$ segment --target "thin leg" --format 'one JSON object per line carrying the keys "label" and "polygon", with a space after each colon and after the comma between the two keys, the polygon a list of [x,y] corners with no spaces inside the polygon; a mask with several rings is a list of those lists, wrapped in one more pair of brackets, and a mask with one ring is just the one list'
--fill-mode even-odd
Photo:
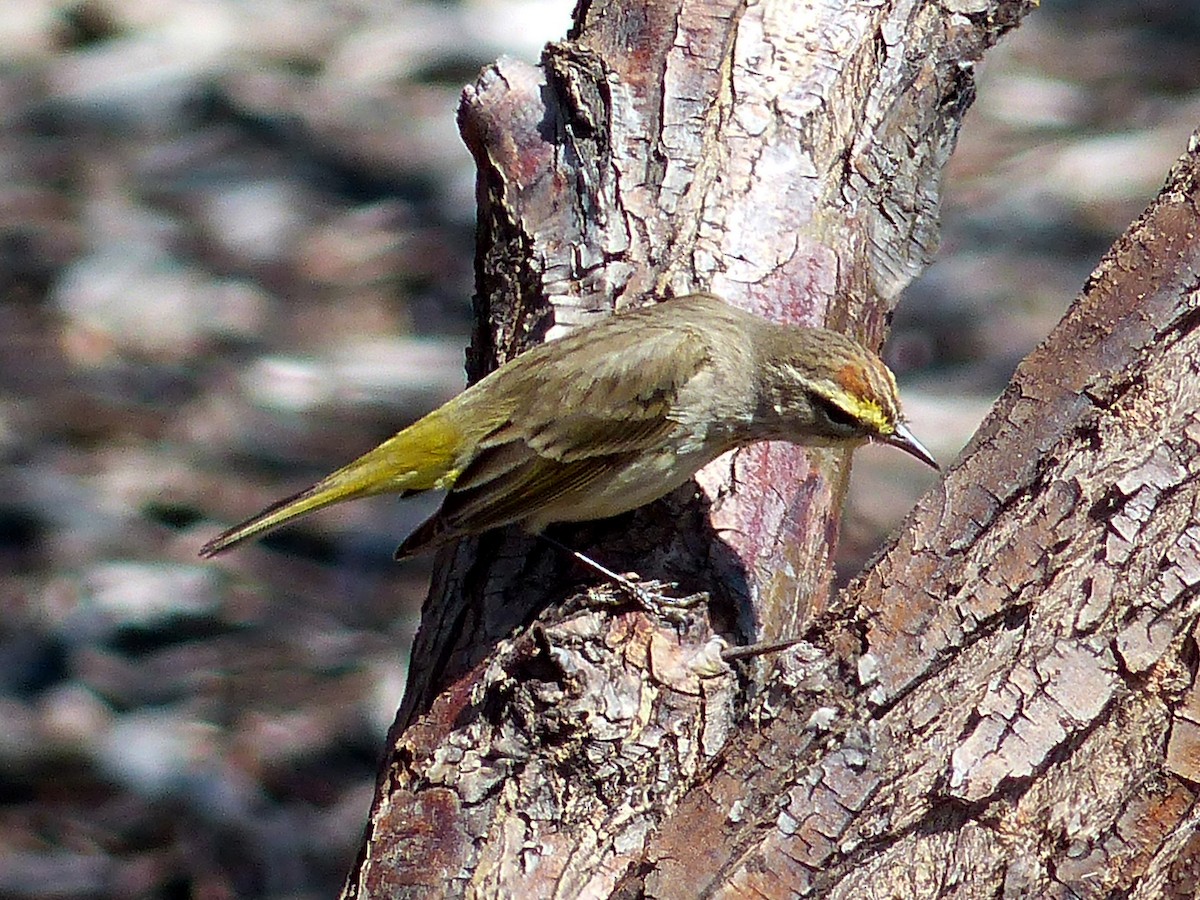
{"label": "thin leg", "polygon": [[754,644],[730,647],[720,653],[722,660],[729,662],[785,651],[802,642],[804,638],[790,638],[773,641],[759,642]]}
{"label": "thin leg", "polygon": [[695,594],[682,598],[669,598],[658,592],[653,593],[622,575],[604,566],[590,557],[544,534],[538,534],[539,538],[604,577],[625,593],[646,610],[661,614],[664,606],[684,608],[694,605],[705,598],[705,594]]}
{"label": "thin leg", "polygon": [[641,588],[625,577],[611,570],[584,554],[540,532],[537,536],[548,544],[586,566],[612,582],[623,590],[632,593],[639,592]]}

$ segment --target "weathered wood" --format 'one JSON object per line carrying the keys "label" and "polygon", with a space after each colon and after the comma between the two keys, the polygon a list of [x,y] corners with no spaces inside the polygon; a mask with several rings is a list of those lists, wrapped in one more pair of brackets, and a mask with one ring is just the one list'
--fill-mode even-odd
{"label": "weathered wood", "polygon": [[650,842],[642,888],[658,897],[1194,897],[1200,860],[1196,713],[1197,623],[1200,601],[1200,139],[1196,137],[1156,202],[1113,248],[1063,322],[1026,361],[945,482],[921,500],[893,547],[836,601],[749,716],[766,724],[741,730],[713,771]]}
{"label": "weathered wood", "polygon": [[[534,341],[620,306],[704,287],[780,321],[831,323],[877,346],[898,293],[934,251],[940,175],[973,92],[972,63],[1028,10],[1032,2],[794,4],[794,2],[581,3],[571,39],[548,48],[540,68],[501,60],[464,93],[459,125],[479,167],[478,328],[469,360],[475,376]],[[688,488],[630,517],[558,533],[559,538],[615,567],[712,595],[712,604],[680,614],[681,625],[626,606],[615,611],[579,604],[580,575],[559,552],[517,534],[490,534],[442,554],[414,653],[409,689],[386,753],[362,855],[344,896],[600,896],[672,869],[660,856],[646,869],[646,849],[696,782],[712,785],[710,768],[737,729],[760,722],[806,679],[804,667],[760,688],[761,662],[736,675],[718,659],[714,630],[742,640],[788,636],[827,617],[831,551],[848,461],[843,454],[764,445],[716,461]],[[827,670],[829,649],[818,648],[809,665],[853,711],[854,693]],[[689,847],[711,855],[710,875],[731,872],[728,851],[705,840]],[[588,602],[614,593],[602,585]]]}

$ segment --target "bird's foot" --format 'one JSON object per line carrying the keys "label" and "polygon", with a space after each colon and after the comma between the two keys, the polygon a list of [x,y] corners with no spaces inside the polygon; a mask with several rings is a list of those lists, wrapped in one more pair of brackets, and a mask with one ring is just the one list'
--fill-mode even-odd
{"label": "bird's foot", "polygon": [[639,606],[650,613],[668,620],[682,621],[685,612],[708,599],[708,595],[704,593],[695,593],[680,597],[671,597],[663,591],[676,586],[672,583],[654,582],[640,583],[636,573],[621,574],[603,565],[585,554],[544,535],[538,535],[545,541],[603,577]]}

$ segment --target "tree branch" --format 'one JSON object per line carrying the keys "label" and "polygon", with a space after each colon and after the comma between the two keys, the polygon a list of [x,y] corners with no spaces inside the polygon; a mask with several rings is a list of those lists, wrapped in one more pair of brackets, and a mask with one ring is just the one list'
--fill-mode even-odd
{"label": "tree branch", "polygon": [[922,499],[892,549],[848,589],[810,633],[810,643],[784,662],[748,718],[765,723],[761,730],[746,728],[725,748],[720,763],[655,836],[642,862],[643,888],[651,896],[874,897],[1158,897],[1169,882],[1194,890],[1199,745],[1197,741],[1196,634],[1200,571],[1200,283],[1200,140],[1196,137],[1155,203],[1113,248],[1057,330],[1027,359],[945,483]]}

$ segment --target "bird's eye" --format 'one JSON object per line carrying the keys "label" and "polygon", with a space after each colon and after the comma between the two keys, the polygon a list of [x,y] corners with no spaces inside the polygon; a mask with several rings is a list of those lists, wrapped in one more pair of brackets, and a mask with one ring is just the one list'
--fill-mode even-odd
{"label": "bird's eye", "polygon": [[818,399],[818,404],[827,419],[837,427],[847,429],[856,429],[859,425],[858,419],[839,405],[823,397]]}

